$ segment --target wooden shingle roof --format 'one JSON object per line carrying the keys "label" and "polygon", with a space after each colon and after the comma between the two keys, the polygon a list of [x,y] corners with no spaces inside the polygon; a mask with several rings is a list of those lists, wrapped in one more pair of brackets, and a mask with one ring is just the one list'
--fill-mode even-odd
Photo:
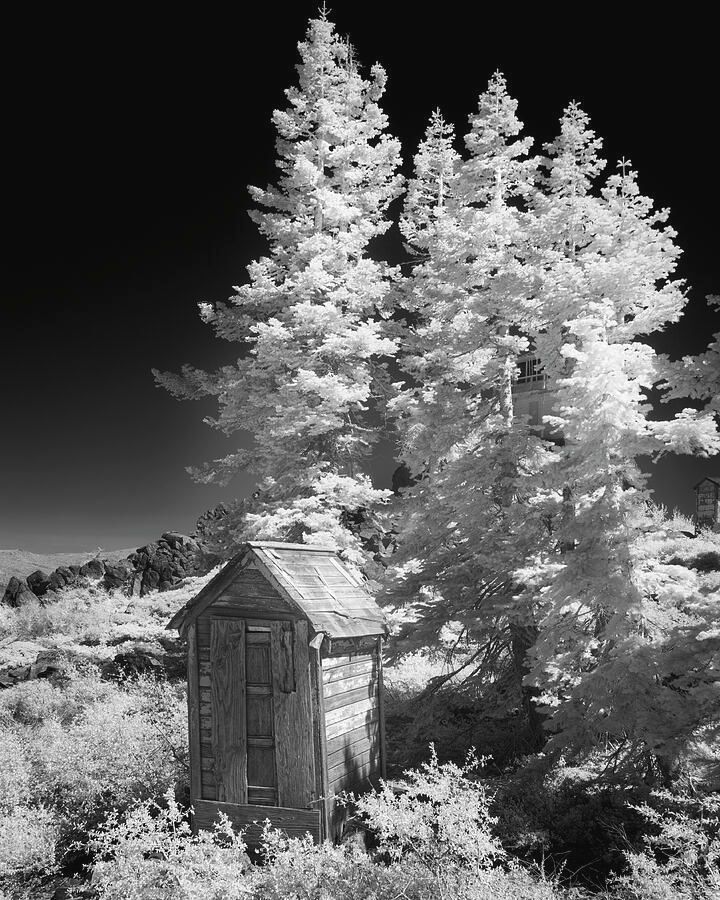
{"label": "wooden shingle roof", "polygon": [[323,633],[332,638],[360,637],[386,634],[387,629],[383,614],[361,580],[339,558],[334,548],[324,546],[264,541],[253,541],[245,543],[239,553],[191,600],[173,618],[167,628],[176,628],[183,632],[192,621],[227,589],[244,569],[251,565],[259,571],[287,602],[307,619],[316,633]]}

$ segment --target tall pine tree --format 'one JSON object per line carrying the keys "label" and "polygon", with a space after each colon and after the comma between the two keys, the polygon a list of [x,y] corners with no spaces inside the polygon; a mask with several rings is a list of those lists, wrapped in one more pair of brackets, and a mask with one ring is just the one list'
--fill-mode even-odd
{"label": "tall pine tree", "polygon": [[269,243],[269,253],[248,266],[249,282],[239,287],[227,304],[200,304],[203,321],[211,324],[219,337],[242,344],[238,360],[212,374],[185,366],[181,375],[155,373],[160,383],[181,399],[210,395],[218,400],[219,415],[210,423],[228,435],[246,434],[253,441],[248,449],[238,449],[194,472],[199,479],[224,483],[244,468],[259,479],[254,501],[241,508],[234,536],[300,540],[312,535],[314,540],[334,542],[351,560],[361,560],[360,542],[350,526],[353,519],[388,495],[372,486],[365,464],[377,435],[377,420],[386,362],[396,353],[396,340],[388,335],[385,324],[396,270],[368,256],[368,243],[388,229],[387,207],[401,191],[399,143],[386,135],[387,119],[378,103],[385,89],[385,71],[376,64],[364,78],[348,42],[340,38],[324,13],[309,22],[306,38],[299,46],[298,84],[286,91],[288,106],[274,113],[279,174],[276,186],[249,189],[259,209],[250,214]]}
{"label": "tall pine tree", "polygon": [[531,140],[518,137],[522,127],[502,74],[496,73],[481,96],[465,141],[469,157],[463,162],[452,146],[452,132],[436,113],[417,154],[401,227],[417,259],[404,291],[416,322],[401,362],[410,380],[392,404],[401,434],[403,460],[417,480],[404,497],[399,555],[389,593],[395,603],[405,603],[410,639],[434,643],[448,630],[474,649],[462,671],[476,683],[492,683],[496,699],[503,706],[523,704],[533,720],[531,698],[523,686],[525,653],[534,632],[532,609],[514,602],[519,588],[512,574],[546,532],[539,503],[529,504],[546,447],[514,410],[512,382],[536,324],[533,299],[535,275],[525,261],[526,206],[537,162],[526,157]]}
{"label": "tall pine tree", "polygon": [[572,103],[563,115],[559,137],[548,147],[547,176],[535,202],[534,242],[541,286],[537,296],[543,323],[536,340],[553,400],[552,425],[563,435],[551,466],[545,470],[546,483],[555,499],[558,543],[553,554],[545,554],[540,568],[525,570],[529,598],[537,607],[538,638],[532,652],[531,682],[542,694],[559,747],[589,749],[601,743],[619,753],[670,760],[669,742],[655,733],[649,710],[662,694],[660,669],[662,618],[669,630],[673,616],[658,609],[658,596],[671,597],[650,574],[643,534],[654,527],[648,509],[649,497],[637,457],[657,458],[665,452],[716,453],[720,446],[711,416],[687,409],[670,421],[655,418],[647,393],[661,378],[661,366],[646,337],[678,319],[685,303],[682,285],[672,277],[679,253],[666,214],[639,192],[636,175],[626,161],[597,191],[596,182],[603,165],[598,155],[600,144],[580,107]]}

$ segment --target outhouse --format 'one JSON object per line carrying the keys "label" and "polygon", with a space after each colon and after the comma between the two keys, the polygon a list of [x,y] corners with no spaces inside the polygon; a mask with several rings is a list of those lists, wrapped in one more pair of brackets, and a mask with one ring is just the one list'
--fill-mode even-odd
{"label": "outhouse", "polygon": [[257,840],[258,830],[252,823],[267,820],[293,837],[309,832],[316,841],[339,839],[347,809],[334,798],[339,792],[366,788],[383,775],[385,761],[381,643],[387,631],[383,615],[362,581],[340,559],[333,548],[303,544],[257,541],[248,543],[168,624],[187,638],[191,796],[195,828],[209,828],[222,810],[237,827],[245,828],[250,847]]}
{"label": "outhouse", "polygon": [[707,476],[694,486],[696,494],[696,524],[698,528],[707,527],[717,530],[720,526],[720,478]]}

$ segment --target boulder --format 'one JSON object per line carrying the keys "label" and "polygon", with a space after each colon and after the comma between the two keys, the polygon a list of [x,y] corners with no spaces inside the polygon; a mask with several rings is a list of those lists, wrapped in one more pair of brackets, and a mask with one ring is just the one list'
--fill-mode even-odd
{"label": "boulder", "polygon": [[105,573],[105,564],[102,559],[93,558],[80,567],[80,574],[85,577],[93,578],[97,579],[102,578]]}
{"label": "boulder", "polygon": [[39,652],[35,662],[31,667],[29,677],[32,678],[47,678],[60,673],[63,671],[63,657],[62,652],[52,649]]}
{"label": "boulder", "polygon": [[160,576],[158,572],[153,569],[146,569],[143,575],[141,593],[143,595],[158,587],[160,580]]}
{"label": "boulder", "polygon": [[71,567],[60,566],[51,573],[49,577],[49,589],[57,591],[73,583],[77,580],[79,571],[79,566],[76,573]]}
{"label": "boulder", "polygon": [[109,563],[105,563],[105,572],[103,578],[103,585],[107,590],[123,586],[129,578],[132,571],[131,565],[123,560],[113,564]]}
{"label": "boulder", "polygon": [[39,569],[28,575],[26,580],[29,588],[37,597],[41,597],[46,594],[50,586],[50,581],[49,576],[43,570]]}
{"label": "boulder", "polygon": [[141,648],[135,648],[119,653],[112,659],[102,664],[101,669],[103,676],[107,678],[122,678],[142,674],[161,674],[164,668],[163,661],[163,653]]}
{"label": "boulder", "polygon": [[8,583],[1,602],[5,605],[16,608],[23,605],[31,600],[35,600],[36,596],[29,587],[24,579],[20,579],[13,575]]}

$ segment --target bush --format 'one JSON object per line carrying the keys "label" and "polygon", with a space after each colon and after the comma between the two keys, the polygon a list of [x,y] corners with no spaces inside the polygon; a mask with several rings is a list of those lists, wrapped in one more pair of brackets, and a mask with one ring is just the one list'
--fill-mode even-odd
{"label": "bush", "polygon": [[31,780],[25,744],[17,734],[10,730],[0,733],[0,888],[11,880],[19,878],[25,879],[50,872],[55,868],[55,846],[58,828],[53,812],[41,806],[30,806]]}
{"label": "bush", "polygon": [[452,763],[439,764],[435,747],[431,745],[431,760],[415,770],[407,771],[403,782],[393,784],[383,783],[380,791],[364,795],[355,801],[360,814],[377,836],[379,849],[393,860],[410,858],[427,868],[434,876],[441,878],[448,872],[461,870],[474,873],[491,868],[506,857],[502,847],[490,830],[497,820],[488,814],[489,799],[481,782],[470,779],[481,763],[471,752],[462,768]]}
{"label": "bush", "polygon": [[110,809],[126,809],[134,800],[158,797],[185,776],[184,759],[187,744],[185,703],[182,691],[167,683],[145,679],[118,686],[102,682],[101,697],[65,723],[58,717],[51,717],[35,727],[32,746],[34,793],[39,800],[52,805],[72,823],[73,830],[97,823]]}
{"label": "bush", "polygon": [[379,853],[371,856],[355,844],[351,846],[313,845],[311,839],[290,839],[266,826],[263,837],[263,866],[253,866],[248,859],[241,837],[234,834],[226,818],[212,831],[194,835],[170,792],[162,807],[150,802],[136,805],[124,819],[113,813],[94,835],[90,845],[97,858],[91,882],[102,900],[199,900],[243,898],[250,900],[454,900],[555,900],[580,896],[561,891],[555,884],[509,862],[491,831],[493,820],[488,811],[488,798],[482,784],[471,778],[478,761],[471,757],[464,767],[439,763],[434,754],[419,771],[408,772],[406,783],[355,800],[359,813],[378,836]]}
{"label": "bush", "polygon": [[63,688],[46,681],[28,681],[0,693],[0,812],[5,818],[0,835],[0,858],[9,872],[24,876],[59,866],[73,872],[88,859],[78,842],[86,840],[88,831],[99,823],[112,811],[122,811],[139,799],[159,797],[170,787],[182,792],[187,779],[187,724],[184,686],[143,678],[118,683],[102,681],[95,669],[91,668],[69,680]]}
{"label": "bush", "polygon": [[651,802],[635,807],[655,832],[645,837],[643,851],[626,853],[630,873],[614,880],[613,886],[621,900],[716,900],[720,895],[720,798],[712,795],[702,796],[657,791],[652,794]]}
{"label": "bush", "polygon": [[163,807],[151,801],[136,805],[123,820],[113,812],[91,839],[90,848],[97,857],[92,876],[92,885],[104,900],[223,900],[247,897],[250,892],[243,876],[249,865],[242,836],[234,833],[227,819],[223,817],[213,832],[202,831],[197,835],[192,834],[184,813],[175,800],[171,791],[167,791]]}
{"label": "bush", "polygon": [[8,881],[20,877],[36,876],[54,871],[56,867],[56,843],[58,831],[58,824],[52,811],[42,807],[15,806],[12,810],[4,810],[0,819],[0,879]]}

